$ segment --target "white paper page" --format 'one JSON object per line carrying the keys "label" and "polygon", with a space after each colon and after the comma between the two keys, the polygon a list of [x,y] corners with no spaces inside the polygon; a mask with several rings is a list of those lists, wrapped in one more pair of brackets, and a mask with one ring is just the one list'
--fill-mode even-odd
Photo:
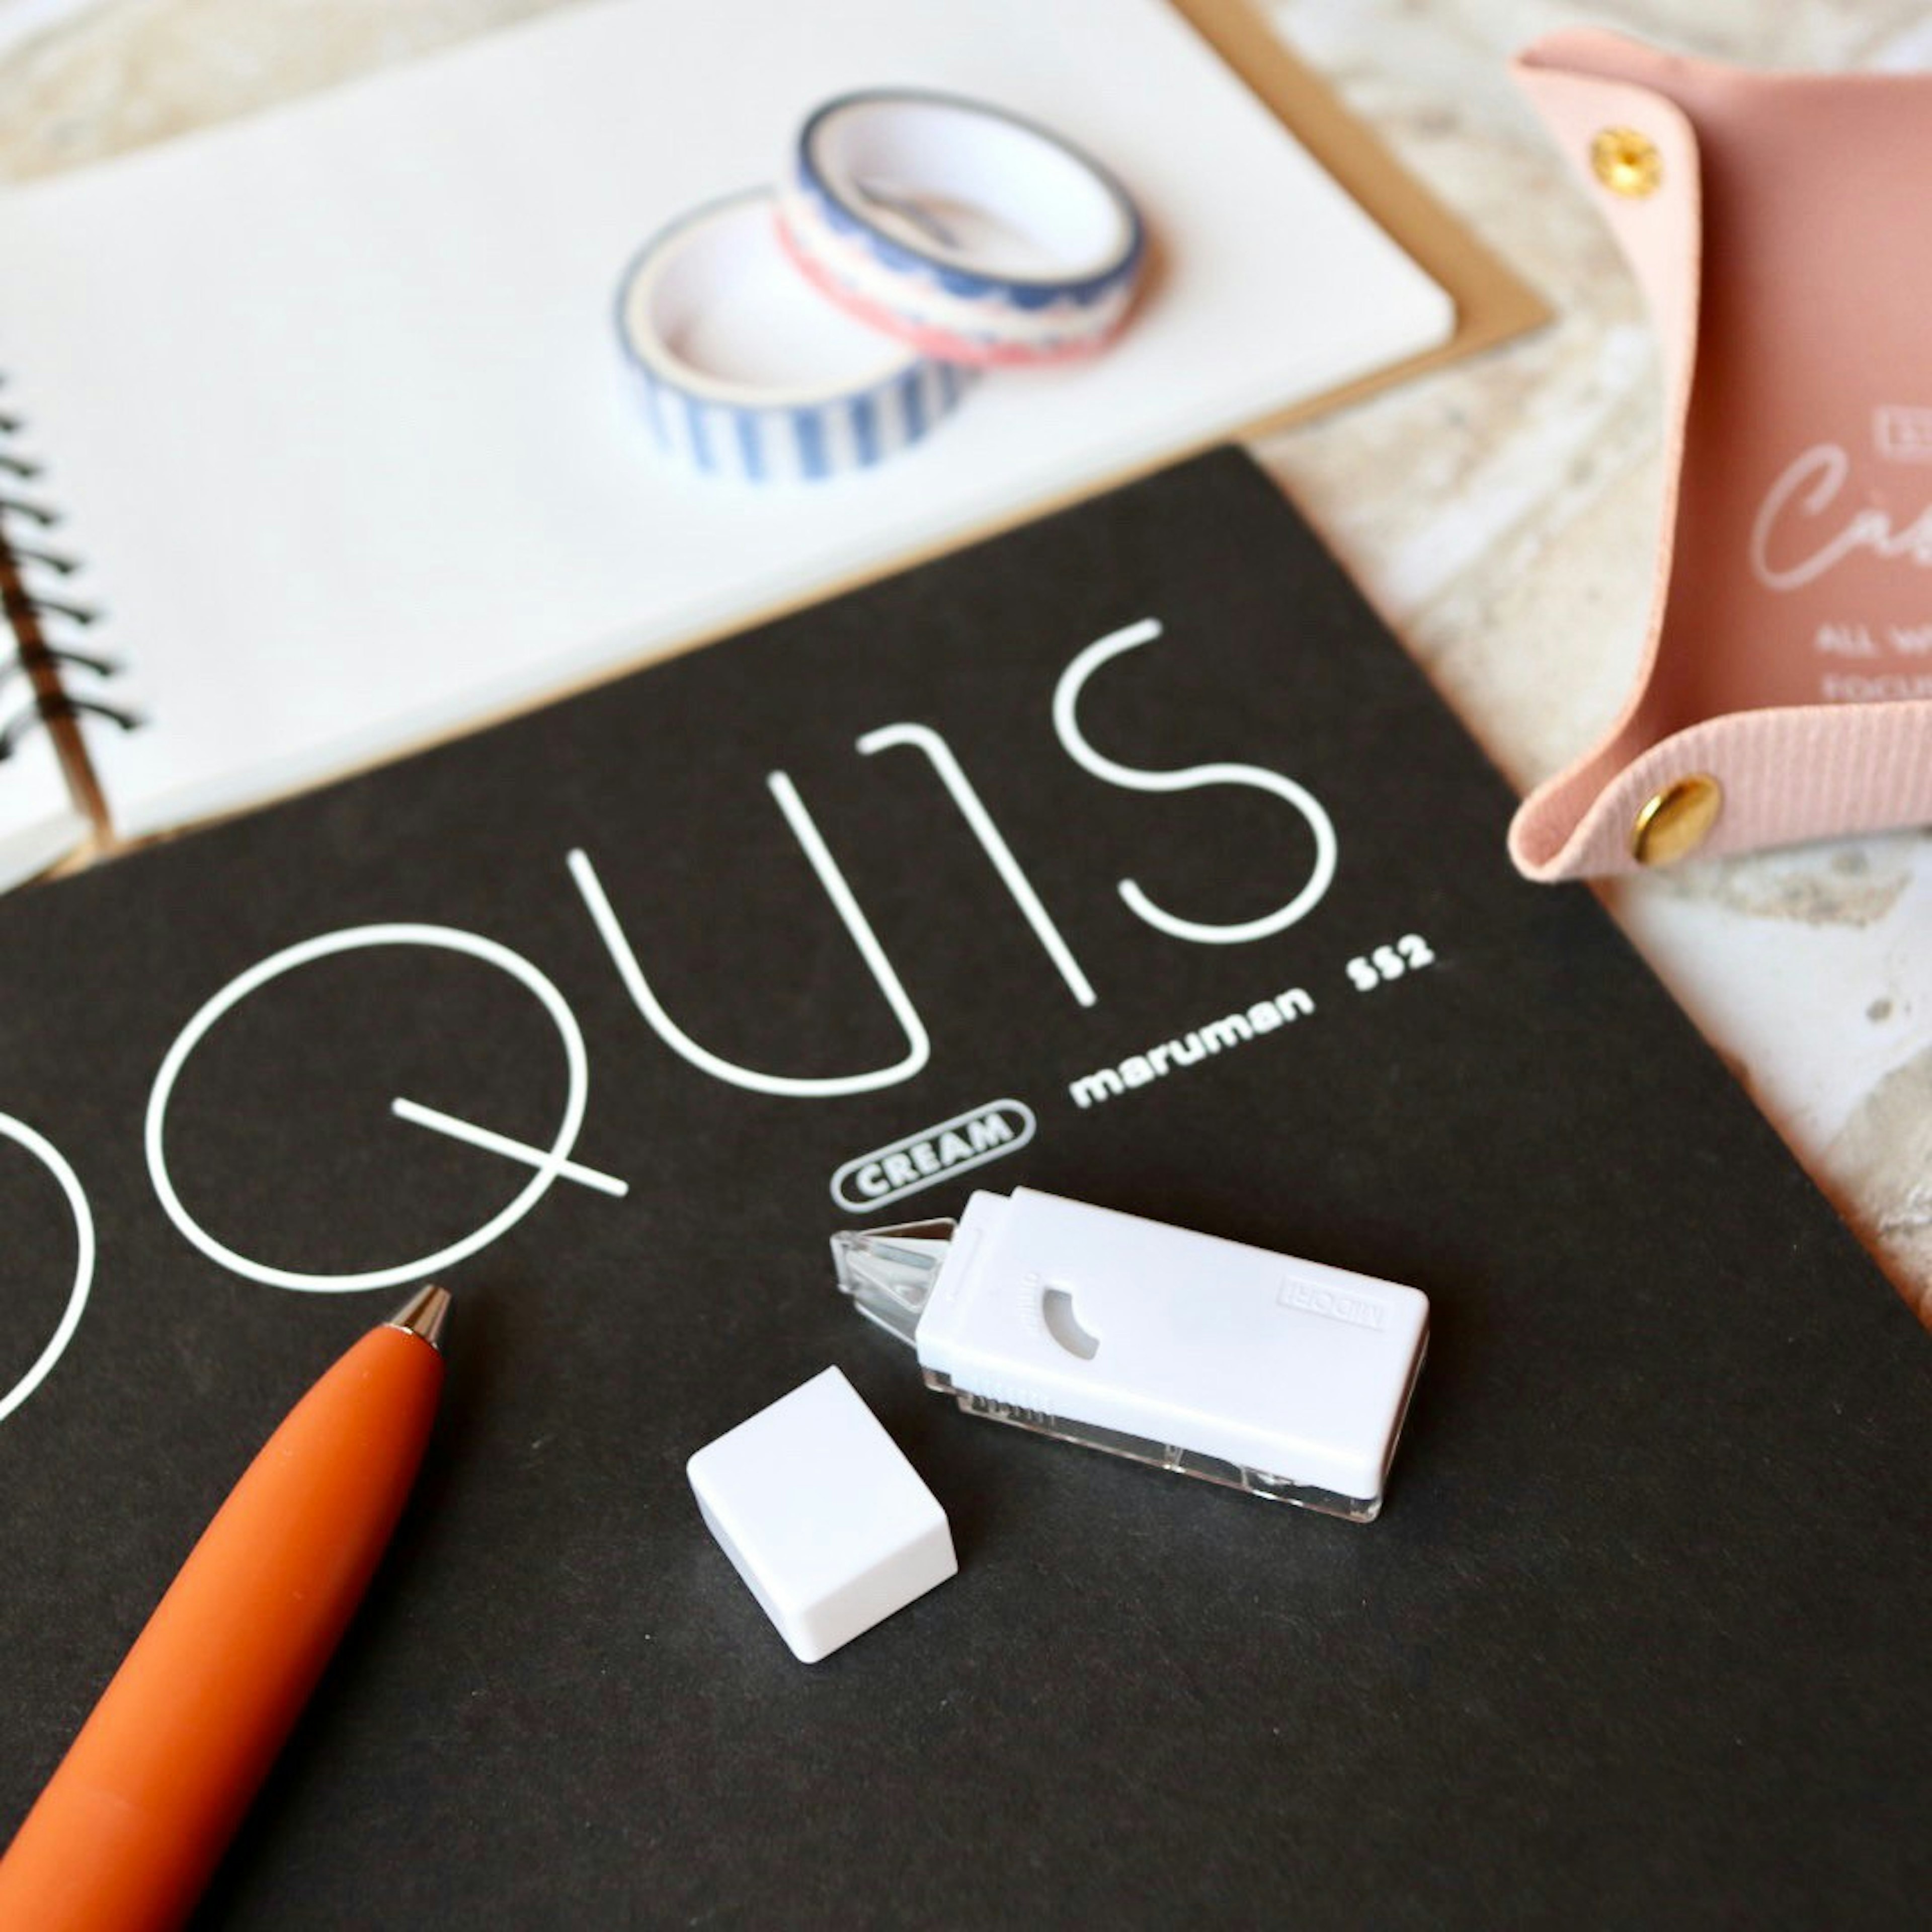
{"label": "white paper page", "polygon": [[[5,890],[41,872],[78,846],[90,830],[87,820],[74,809],[56,752],[44,731],[35,730],[20,739],[8,757],[0,759],[0,890]],[[25,699],[16,672],[0,683],[0,728],[19,712]]]}
{"label": "white paper page", "polygon": [[[120,830],[138,835],[308,782],[1132,464],[1196,443],[1448,338],[1453,308],[1160,0],[850,0],[833,9],[762,0],[679,8],[626,0],[556,15],[283,112],[0,198],[0,357],[32,408],[113,650],[129,659],[151,725],[129,734],[90,724],[88,737]],[[920,446],[865,474],[779,490],[683,474],[657,450],[616,348],[611,316],[616,281],[641,240],[692,206],[781,174],[791,131],[821,98],[879,83],[932,86],[992,100],[1057,128],[1111,164],[1142,203],[1155,243],[1154,279],[1136,322],[1109,354],[1077,368],[999,374]]]}

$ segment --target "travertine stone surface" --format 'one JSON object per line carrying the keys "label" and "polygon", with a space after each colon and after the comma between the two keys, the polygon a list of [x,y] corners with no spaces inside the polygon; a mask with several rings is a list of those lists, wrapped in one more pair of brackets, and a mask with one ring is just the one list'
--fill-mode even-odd
{"label": "travertine stone surface", "polygon": [[[1604,227],[1556,168],[1540,129],[1506,76],[1508,54],[1538,34],[1577,24],[1612,26],[1685,51],[1766,67],[1932,68],[1932,12],[1910,0],[1810,0],[1776,8],[1734,0],[1603,0],[1586,9],[1524,0],[1280,0],[1274,20],[1426,180],[1546,293],[1558,319],[1538,336],[1262,444],[1261,456],[1307,508],[1507,774],[1525,788],[1584,751],[1612,718],[1634,675],[1647,614],[1661,483],[1659,370],[1640,300]],[[1932,834],[1910,832],[1687,866],[1616,886],[1606,896],[1622,922],[1932,1326]]]}
{"label": "travertine stone surface", "polygon": [[[1638,298],[1604,230],[1565,178],[1504,72],[1508,52],[1538,34],[1570,24],[1610,25],[1695,52],[1766,66],[1932,68],[1932,15],[1919,0],[1599,0],[1588,10],[1522,0],[1274,0],[1271,17],[1434,188],[1546,292],[1559,318],[1540,334],[1258,445],[1258,454],[1311,514],[1502,768],[1522,788],[1576,755],[1610,720],[1633,674],[1648,599],[1660,482],[1657,358]],[[1625,927],[1932,1324],[1932,835],[1910,833],[1684,867],[1619,886],[1608,896]],[[279,102],[568,0],[0,0],[0,182],[49,174]]]}

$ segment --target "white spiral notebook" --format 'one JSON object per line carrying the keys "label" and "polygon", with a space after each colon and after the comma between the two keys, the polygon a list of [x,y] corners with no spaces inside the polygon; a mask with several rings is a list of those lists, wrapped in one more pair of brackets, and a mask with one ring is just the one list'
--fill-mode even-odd
{"label": "white spiral notebook", "polygon": [[34,728],[38,722],[36,703],[14,657],[0,652],[0,706],[4,715],[0,759],[0,889],[40,872],[74,849],[88,833],[88,821],[72,802],[60,762],[50,742]]}
{"label": "white spiral notebook", "polygon": [[[18,549],[52,547],[79,567],[62,578],[23,555],[18,571],[50,648],[85,645],[62,676],[116,832],[130,838],[233,809],[365,764],[1174,454],[1448,340],[1454,306],[1161,0],[850,0],[830,10],[760,0],[686,8],[610,0],[558,13],[285,109],[0,195],[0,364],[17,458],[0,525]],[[1086,368],[1000,374],[918,447],[872,471],[814,486],[764,490],[682,474],[653,444],[613,339],[612,292],[639,241],[687,208],[780,173],[790,132],[822,98],[872,84],[922,84],[982,97],[1048,122],[1108,162],[1142,203],[1156,248],[1154,278],[1136,322],[1113,351]],[[0,766],[0,874],[25,876],[79,836],[41,736],[19,730]]]}

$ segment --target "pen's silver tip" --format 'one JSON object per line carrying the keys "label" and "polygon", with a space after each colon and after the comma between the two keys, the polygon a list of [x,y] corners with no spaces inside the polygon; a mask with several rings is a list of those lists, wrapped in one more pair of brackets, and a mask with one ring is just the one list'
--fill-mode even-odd
{"label": "pen's silver tip", "polygon": [[441,1286],[429,1283],[417,1291],[386,1325],[413,1334],[440,1350],[440,1339],[446,1324],[452,1297]]}

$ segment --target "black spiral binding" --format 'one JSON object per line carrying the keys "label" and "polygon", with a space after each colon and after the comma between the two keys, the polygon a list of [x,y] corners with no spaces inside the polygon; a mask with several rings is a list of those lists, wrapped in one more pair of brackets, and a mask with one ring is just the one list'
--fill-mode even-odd
{"label": "black spiral binding", "polygon": [[28,736],[56,716],[96,716],[124,730],[136,729],[142,720],[133,710],[72,687],[76,677],[114,678],[125,668],[116,657],[86,646],[85,635],[101,614],[65,593],[66,582],[82,573],[80,561],[41,540],[61,524],[61,515],[41,496],[42,466],[18,448],[28,425],[10,410],[0,410],[0,611],[15,640],[15,654],[0,661],[0,764],[13,757]]}

